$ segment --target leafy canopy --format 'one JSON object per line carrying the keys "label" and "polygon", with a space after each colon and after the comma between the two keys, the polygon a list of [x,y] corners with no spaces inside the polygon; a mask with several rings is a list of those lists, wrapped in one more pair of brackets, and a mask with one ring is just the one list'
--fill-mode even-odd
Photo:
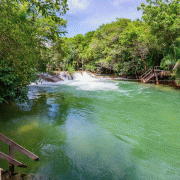
{"label": "leafy canopy", "polygon": [[65,33],[64,29],[67,22],[60,17],[66,12],[67,8],[67,0],[47,0],[43,1],[37,0],[2,0],[0,4],[0,72],[0,103],[9,99],[22,99],[26,98],[27,90],[26,86],[36,79],[36,73],[38,70],[45,71],[47,64],[50,59],[50,55],[48,51],[50,44],[55,44],[60,41],[60,34]]}

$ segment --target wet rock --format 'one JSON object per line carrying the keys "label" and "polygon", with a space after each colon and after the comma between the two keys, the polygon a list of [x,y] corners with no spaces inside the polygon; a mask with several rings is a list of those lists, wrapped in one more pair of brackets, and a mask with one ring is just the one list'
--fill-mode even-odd
{"label": "wet rock", "polygon": [[56,82],[63,81],[63,79],[56,75],[50,75],[46,73],[42,74],[37,74],[37,77],[40,79],[47,80],[45,81],[52,82]]}
{"label": "wet rock", "polygon": [[71,75],[67,72],[61,72],[59,75],[60,78],[64,80],[72,80],[72,79]]}

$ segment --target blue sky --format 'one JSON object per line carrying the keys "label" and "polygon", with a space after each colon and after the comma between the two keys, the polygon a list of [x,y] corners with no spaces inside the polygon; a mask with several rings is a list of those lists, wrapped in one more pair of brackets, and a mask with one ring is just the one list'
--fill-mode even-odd
{"label": "blue sky", "polygon": [[116,18],[126,18],[134,20],[138,18],[141,18],[142,14],[142,12],[141,11],[137,11],[137,6],[140,6],[141,3],[145,3],[145,0],[68,0],[68,5],[70,10],[68,11],[64,17],[64,19],[67,19],[67,26],[66,30],[68,31],[67,37],[72,37],[78,34],[84,34],[88,32],[89,31],[96,30],[99,26],[100,25],[112,22],[112,21],[116,21]]}

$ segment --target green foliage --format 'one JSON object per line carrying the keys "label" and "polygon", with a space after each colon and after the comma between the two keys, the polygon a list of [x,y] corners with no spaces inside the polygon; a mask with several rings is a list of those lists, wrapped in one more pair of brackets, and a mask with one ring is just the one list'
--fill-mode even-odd
{"label": "green foliage", "polygon": [[[146,71],[149,67],[160,65],[164,69],[172,69],[173,65],[180,59],[180,5],[179,0],[147,0],[146,4],[142,3],[138,9],[143,11],[142,21],[138,20],[133,21],[123,18],[117,18],[115,22],[101,25],[96,31],[89,32],[84,35],[79,34],[72,38],[61,38],[60,36],[65,30],[66,21],[56,15],[56,11],[60,10],[60,15],[64,14],[68,8],[66,0],[56,2],[52,0],[46,2],[38,0],[20,0],[21,6],[13,1],[3,0],[2,13],[1,17],[5,17],[0,24],[2,28],[0,29],[2,36],[0,42],[2,55],[1,59],[6,61],[6,67],[12,67],[10,74],[16,74],[23,79],[23,85],[28,84],[34,79],[26,74],[33,74],[36,70],[43,71],[47,70],[47,64],[49,70],[68,70],[72,76],[74,70],[89,70],[93,72],[100,70],[109,73],[116,73],[119,75],[134,75],[137,77]],[[22,73],[25,68],[28,71]],[[27,72],[32,68],[33,72]],[[22,78],[24,76],[29,78]]]}
{"label": "green foliage", "polygon": [[162,68],[167,69],[170,67],[171,67],[171,70],[173,66],[176,62],[174,58],[173,54],[169,54],[163,58],[161,62],[161,66]]}
{"label": "green foliage", "polygon": [[158,1],[152,0],[148,0],[148,5],[141,5],[141,9],[143,10],[143,20],[150,25],[152,34],[156,36],[158,44],[160,47],[161,51],[163,51],[163,54],[166,55],[170,53],[175,54],[176,40],[180,35],[180,5],[179,0],[174,0],[172,1],[168,0],[162,1],[164,0]]}
{"label": "green foliage", "polygon": [[57,44],[63,31],[63,27],[65,27],[66,22],[55,14],[59,11],[60,14],[64,14],[67,8],[66,0],[62,1],[58,0],[55,2],[52,0],[46,2],[38,0],[22,0],[18,1],[14,0],[2,0],[0,4],[0,48],[0,103],[1,103],[10,99],[25,99],[27,92],[26,86],[35,80],[37,71],[45,71],[48,63],[53,55],[52,51],[49,51],[51,44]]}
{"label": "green foliage", "polygon": [[97,30],[86,34],[84,36],[79,34],[72,38],[67,38],[66,41],[68,45],[68,57],[66,57],[64,63],[71,63],[75,61],[74,65],[75,69],[84,69],[94,71],[100,69],[109,73],[116,73],[120,75],[134,75],[137,77],[146,71],[149,67],[162,65],[160,66],[164,69],[172,69],[174,64],[180,59],[180,5],[179,0],[147,0],[146,4],[142,3],[138,10],[143,10],[143,21],[138,20],[132,21],[128,19],[121,18],[117,18],[115,22],[101,25]]}
{"label": "green foliage", "polygon": [[117,21],[109,24],[104,24],[98,28],[95,32],[90,32],[84,35],[77,35],[73,38],[67,38],[66,41],[69,46],[69,50],[68,57],[64,58],[66,59],[65,63],[71,63],[75,61],[74,67],[77,69],[81,68],[87,70],[94,72],[98,68],[105,69],[109,72],[113,72],[121,74],[129,74],[135,73],[144,66],[148,65],[146,57],[149,52],[149,44],[151,43],[149,40],[150,34],[149,27],[145,24],[141,22],[135,21],[134,22],[128,19],[121,19],[117,18]]}
{"label": "green foliage", "polygon": [[75,71],[74,67],[72,65],[68,65],[66,66],[67,70],[71,76],[72,77]]}
{"label": "green foliage", "polygon": [[85,64],[84,69],[85,67],[85,70],[93,72],[97,71],[96,70],[96,66],[93,64]]}

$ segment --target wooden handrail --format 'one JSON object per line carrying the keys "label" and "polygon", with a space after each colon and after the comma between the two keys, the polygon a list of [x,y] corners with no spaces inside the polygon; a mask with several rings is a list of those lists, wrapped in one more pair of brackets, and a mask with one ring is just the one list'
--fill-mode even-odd
{"label": "wooden handrail", "polygon": [[19,167],[23,167],[26,168],[27,166],[16,160],[12,158],[1,152],[0,153],[0,158],[1,158],[9,162],[10,163]]}
{"label": "wooden handrail", "polygon": [[143,83],[145,83],[149,81],[154,75],[155,77],[155,74],[153,73],[151,74],[145,79],[143,79]]}
{"label": "wooden handrail", "polygon": [[150,69],[146,71],[142,76],[141,74],[141,78],[144,78],[147,74],[153,70],[153,67],[150,67]]}
{"label": "wooden handrail", "polygon": [[151,70],[146,71],[146,73],[141,79],[142,81],[150,75],[153,71],[153,69],[149,69]]}
{"label": "wooden handrail", "polygon": [[164,71],[165,70],[160,70],[161,67],[159,66],[156,66],[152,67],[148,70],[142,75],[141,76],[141,80],[142,82],[146,81],[146,80],[149,76],[151,73],[156,72],[156,73]]}
{"label": "wooden handrail", "polygon": [[154,71],[157,71],[155,72],[159,71],[163,71],[165,70],[160,70],[161,67],[159,66],[154,66]]}
{"label": "wooden handrail", "polygon": [[0,140],[4,142],[10,146],[14,147],[12,148],[15,149],[24,154],[30,158],[37,161],[39,160],[39,157],[35,155],[21,146],[16,143],[2,134],[0,132]]}
{"label": "wooden handrail", "polygon": [[0,132],[0,140],[4,142],[8,145],[9,145],[9,156],[8,156],[5,154],[1,152],[0,153],[0,158],[1,158],[9,162],[10,163],[9,165],[9,169],[13,174],[14,169],[14,165],[18,166],[19,167],[25,167],[23,168],[27,167],[27,166],[14,159],[14,150],[16,150],[24,154],[30,158],[36,161],[40,160],[39,159],[39,157],[35,155],[18,144],[13,141],[2,134]]}

